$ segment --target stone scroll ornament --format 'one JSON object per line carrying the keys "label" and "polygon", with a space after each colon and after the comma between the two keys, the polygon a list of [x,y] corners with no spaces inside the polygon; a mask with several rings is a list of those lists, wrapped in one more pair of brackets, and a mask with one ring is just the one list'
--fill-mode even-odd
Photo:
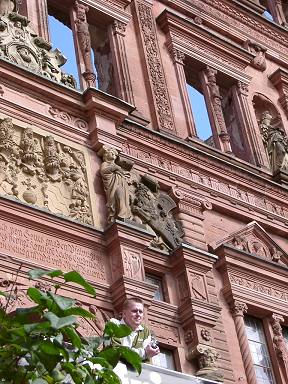
{"label": "stone scroll ornament", "polygon": [[259,124],[264,143],[266,147],[268,154],[271,167],[273,174],[280,170],[288,172],[288,138],[286,134],[284,129],[278,125],[273,125],[273,118],[269,111],[264,111]]}
{"label": "stone scroll ornament", "polygon": [[103,146],[99,153],[103,160],[100,170],[107,198],[108,216],[108,221],[112,222],[116,220],[127,220],[139,224],[143,224],[155,233],[154,246],[168,250],[177,248],[182,243],[183,230],[179,222],[175,220],[171,212],[176,206],[171,197],[159,191],[159,186],[156,180],[148,175],[141,176],[133,170],[133,162],[122,159],[119,155],[117,150],[107,146]]}
{"label": "stone scroll ornament", "polygon": [[4,59],[21,66],[33,72],[44,76],[57,82],[76,89],[77,84],[73,76],[65,73],[61,71],[60,67],[64,65],[67,59],[62,54],[60,50],[56,49],[52,50],[52,45],[44,39],[36,34],[33,29],[29,26],[29,21],[26,17],[19,14],[16,0],[12,1],[8,0],[0,0],[0,58]]}
{"label": "stone scroll ornament", "polygon": [[0,195],[9,196],[32,205],[47,209],[51,212],[61,214],[86,224],[92,224],[92,219],[84,156],[82,152],[58,142],[51,135],[45,137],[35,133],[31,127],[24,129],[14,126],[11,118],[5,118],[0,121]]}

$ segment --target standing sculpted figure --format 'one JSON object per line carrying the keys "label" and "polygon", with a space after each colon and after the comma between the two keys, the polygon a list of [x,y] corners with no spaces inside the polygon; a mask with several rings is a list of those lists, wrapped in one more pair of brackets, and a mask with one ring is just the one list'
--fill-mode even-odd
{"label": "standing sculpted figure", "polygon": [[12,12],[13,12],[15,5],[15,1],[7,0],[0,0],[0,16],[4,16],[10,14]]}
{"label": "standing sculpted figure", "polygon": [[100,171],[102,178],[107,198],[107,204],[109,211],[108,221],[112,222],[116,220],[117,218],[122,219],[131,219],[130,198],[130,187],[128,183],[130,176],[130,172],[124,170],[121,166],[116,164],[116,160],[118,156],[117,150],[111,147],[103,146],[103,161],[101,165]]}

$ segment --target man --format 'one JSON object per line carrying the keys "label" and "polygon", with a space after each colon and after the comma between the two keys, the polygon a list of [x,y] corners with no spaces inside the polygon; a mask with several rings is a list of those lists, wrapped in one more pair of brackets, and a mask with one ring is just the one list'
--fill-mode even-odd
{"label": "man", "polygon": [[117,324],[125,324],[132,329],[132,333],[129,335],[120,339],[113,339],[111,343],[118,344],[128,347],[137,352],[143,361],[148,360],[154,356],[158,355],[160,351],[159,347],[153,343],[149,329],[144,325],[142,323],[144,315],[144,306],[143,301],[139,298],[131,298],[126,300],[123,306],[122,314],[122,318],[120,321],[113,318],[109,320]]}

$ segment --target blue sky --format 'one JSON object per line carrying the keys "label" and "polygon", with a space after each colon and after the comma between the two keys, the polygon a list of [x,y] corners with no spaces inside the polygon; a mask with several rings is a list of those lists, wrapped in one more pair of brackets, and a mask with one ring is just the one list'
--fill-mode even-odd
{"label": "blue sky", "polygon": [[[67,59],[66,64],[62,68],[65,72],[73,75],[79,85],[79,80],[78,76],[74,46],[72,32],[70,29],[60,22],[53,17],[49,15],[49,20],[51,41],[53,45],[53,48],[57,48],[61,50],[61,51]],[[211,136],[211,130],[204,99],[202,95],[195,89],[188,85],[188,92],[192,107],[195,123],[197,128],[197,132],[200,139],[204,140]]]}

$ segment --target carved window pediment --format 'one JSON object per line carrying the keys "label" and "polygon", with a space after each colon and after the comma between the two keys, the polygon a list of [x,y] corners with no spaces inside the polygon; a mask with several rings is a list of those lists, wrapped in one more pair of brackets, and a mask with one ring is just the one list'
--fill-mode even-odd
{"label": "carved window pediment", "polygon": [[215,251],[225,244],[241,252],[249,253],[253,257],[257,256],[262,258],[276,263],[280,265],[288,266],[288,255],[267,233],[257,222],[253,221],[243,228],[235,232],[234,232],[224,239],[219,241],[212,245],[211,245],[214,250]]}

